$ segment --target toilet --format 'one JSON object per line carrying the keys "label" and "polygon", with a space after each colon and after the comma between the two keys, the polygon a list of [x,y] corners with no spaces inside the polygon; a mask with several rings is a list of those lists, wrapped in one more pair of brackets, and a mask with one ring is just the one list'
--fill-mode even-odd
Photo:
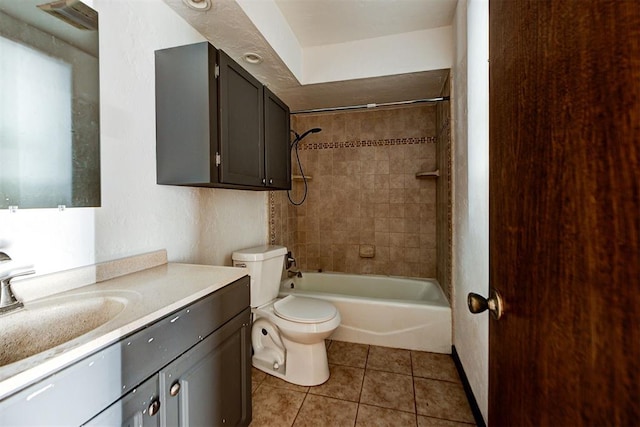
{"label": "toilet", "polygon": [[312,386],[324,383],[330,376],[325,344],[324,340],[330,336],[340,324],[340,314],[334,305],[324,300],[291,295],[278,299],[278,294],[285,256],[288,250],[284,246],[267,245],[240,250],[233,253],[232,258],[234,267],[246,267],[249,271],[251,286],[251,304],[253,319],[251,335],[253,351],[252,362],[253,366],[262,371],[291,383],[303,386]]}

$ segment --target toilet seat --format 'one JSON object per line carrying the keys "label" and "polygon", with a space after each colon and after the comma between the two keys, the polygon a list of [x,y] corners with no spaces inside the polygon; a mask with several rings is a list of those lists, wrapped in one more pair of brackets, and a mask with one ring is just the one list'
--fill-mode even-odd
{"label": "toilet seat", "polygon": [[317,299],[299,297],[290,295],[280,300],[276,301],[273,305],[274,312],[277,316],[289,321],[301,323],[318,323],[330,320],[336,316],[338,312],[335,306],[328,302]]}

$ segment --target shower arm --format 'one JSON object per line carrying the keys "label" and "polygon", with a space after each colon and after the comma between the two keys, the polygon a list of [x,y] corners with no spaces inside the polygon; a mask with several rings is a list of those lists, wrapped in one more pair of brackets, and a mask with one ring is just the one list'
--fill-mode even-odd
{"label": "shower arm", "polygon": [[313,128],[308,130],[301,135],[292,129],[291,131],[295,136],[294,140],[291,144],[290,146],[290,150],[292,150],[294,146],[307,136],[308,134],[313,133],[317,133],[321,131],[323,129],[319,128]]}

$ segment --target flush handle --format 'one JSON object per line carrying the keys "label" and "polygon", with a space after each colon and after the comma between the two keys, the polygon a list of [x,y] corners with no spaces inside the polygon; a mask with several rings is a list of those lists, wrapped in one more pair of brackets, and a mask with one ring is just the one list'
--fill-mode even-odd
{"label": "flush handle", "polygon": [[488,299],[476,293],[469,293],[467,300],[469,311],[474,314],[481,313],[487,310],[489,310],[494,319],[499,320],[504,313],[504,302],[499,292],[494,289],[490,289],[490,296]]}

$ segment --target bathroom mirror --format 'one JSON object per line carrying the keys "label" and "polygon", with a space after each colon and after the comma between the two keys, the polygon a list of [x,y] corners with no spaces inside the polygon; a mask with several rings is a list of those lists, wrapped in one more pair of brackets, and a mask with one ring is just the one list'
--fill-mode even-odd
{"label": "bathroom mirror", "polygon": [[98,13],[78,0],[59,0],[48,3],[44,0],[0,0],[0,209],[15,207],[21,208],[79,207],[100,206],[100,165],[98,27]]}

